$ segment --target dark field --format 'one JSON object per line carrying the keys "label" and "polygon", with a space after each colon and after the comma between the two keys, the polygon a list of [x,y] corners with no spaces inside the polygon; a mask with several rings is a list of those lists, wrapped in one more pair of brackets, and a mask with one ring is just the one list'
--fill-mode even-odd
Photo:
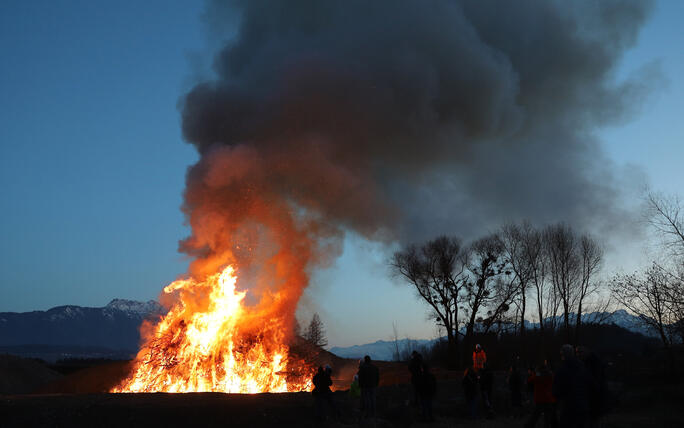
{"label": "dark field", "polygon": [[[345,390],[335,391],[334,398],[340,414],[338,419],[331,418],[323,424],[316,424],[313,397],[308,393],[266,394],[247,395],[212,393],[173,394],[110,394],[96,391],[105,389],[127,370],[127,362],[115,362],[78,371],[51,382],[38,389],[38,393],[21,395],[0,395],[0,427],[44,426],[49,427],[195,427],[243,426],[254,427],[289,426],[368,426],[391,427],[426,426],[445,427],[523,427],[526,416],[513,418],[510,410],[503,372],[496,372],[495,380],[494,403],[497,414],[493,419],[470,420],[465,415],[465,405],[460,382],[460,372],[439,370],[435,373],[439,379],[438,392],[434,407],[436,422],[432,424],[421,423],[417,410],[409,405],[410,389],[405,365],[397,363],[379,363],[383,384],[378,391],[378,418],[372,421],[360,420],[357,399],[351,398]],[[657,376],[648,370],[636,370],[630,374],[620,375],[621,381],[609,382],[611,409],[602,422],[604,427],[682,427],[684,409],[684,385]],[[335,382],[339,388],[343,388],[356,361],[347,361],[348,368],[343,365]]]}

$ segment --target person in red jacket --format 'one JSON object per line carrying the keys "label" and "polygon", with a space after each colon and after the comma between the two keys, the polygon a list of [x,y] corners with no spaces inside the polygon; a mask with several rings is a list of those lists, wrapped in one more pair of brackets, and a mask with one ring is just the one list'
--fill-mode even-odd
{"label": "person in red jacket", "polygon": [[480,344],[476,344],[475,350],[472,355],[473,365],[474,370],[477,372],[484,368],[487,360],[485,351],[481,348]]}
{"label": "person in red jacket", "polygon": [[533,387],[533,395],[535,406],[534,410],[526,424],[525,427],[530,428],[535,427],[537,421],[542,414],[544,415],[544,428],[553,428],[557,427],[556,409],[556,400],[552,393],[553,380],[553,376],[545,361],[545,364],[537,368],[534,374],[530,377],[529,381]]}

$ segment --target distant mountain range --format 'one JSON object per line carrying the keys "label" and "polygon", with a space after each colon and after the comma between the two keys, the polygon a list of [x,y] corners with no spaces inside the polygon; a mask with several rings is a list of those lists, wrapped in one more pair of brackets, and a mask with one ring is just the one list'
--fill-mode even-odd
{"label": "distant mountain range", "polygon": [[[582,319],[584,323],[600,322],[603,324],[612,324],[632,332],[640,334],[647,337],[657,337],[656,333],[645,326],[641,320],[636,316],[629,313],[625,309],[620,309],[610,313],[606,312],[595,312],[583,315]],[[380,360],[389,361],[393,359],[396,346],[395,341],[390,341],[378,340],[378,341],[362,345],[357,345],[346,347],[332,347],[329,351],[341,357],[357,359],[363,358],[365,355],[369,355],[376,360]],[[440,338],[428,340],[424,339],[413,339],[405,338],[398,341],[399,350],[410,348],[417,348],[432,344]],[[526,327],[529,329],[539,329],[539,323],[526,321]],[[556,325],[562,324],[563,316],[556,316]],[[570,314],[574,325],[575,314]],[[545,321],[550,322],[551,318]],[[466,333],[463,328],[462,333]]]}
{"label": "distant mountain range", "polygon": [[114,298],[107,306],[97,308],[69,305],[52,308],[46,311],[36,311],[20,313],[6,312],[0,313],[0,352],[53,360],[60,358],[128,358],[136,353],[140,342],[139,327],[144,319],[152,319],[165,313],[164,308],[155,301],[141,302]]}
{"label": "distant mountain range", "polygon": [[[630,313],[623,309],[620,309],[613,312],[594,312],[587,314],[583,314],[582,319],[582,323],[590,323],[613,324],[635,333],[641,334],[647,337],[658,337],[657,333],[651,329],[647,327],[639,317]],[[561,325],[563,321],[563,316],[559,315],[555,317],[555,325]],[[539,323],[526,323],[529,329],[539,328]],[[571,323],[574,326],[576,314],[571,312]],[[552,321],[548,317],[547,322]]]}
{"label": "distant mountain range", "polygon": [[[50,361],[62,358],[107,358],[116,359],[131,358],[138,350],[140,341],[139,328],[144,319],[153,319],[165,314],[164,308],[155,301],[142,302],[120,299],[115,299],[105,306],[97,308],[71,305],[55,307],[46,311],[36,311],[20,313],[6,312],[0,313],[0,353],[6,353],[29,357],[41,358]],[[378,360],[392,360],[395,347],[394,341],[379,340],[372,343],[343,347],[333,347],[329,351],[343,358],[361,358],[367,354]],[[616,325],[630,331],[654,338],[654,333],[643,325],[639,318],[622,309],[611,313],[597,312],[584,315],[583,322],[588,323],[600,320],[604,323]],[[425,346],[439,339],[400,339],[399,344],[400,349],[406,349],[410,342],[410,348]],[[526,322],[528,329],[540,328],[538,323]],[[557,325],[562,321],[562,317],[557,317]]]}
{"label": "distant mountain range", "polygon": [[[332,347],[329,352],[344,358],[360,359],[367,355],[371,356],[373,360],[389,361],[393,360],[395,350],[396,346],[394,341],[389,341],[379,340],[375,342],[362,345],[357,345],[346,347]],[[411,339],[405,338],[398,340],[398,346],[400,350],[411,348],[417,348],[429,345],[439,339]]]}

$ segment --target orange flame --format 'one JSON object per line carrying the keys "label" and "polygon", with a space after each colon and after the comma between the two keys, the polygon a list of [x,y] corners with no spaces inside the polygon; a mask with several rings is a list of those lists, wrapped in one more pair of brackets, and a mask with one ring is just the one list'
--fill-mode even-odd
{"label": "orange flame", "polygon": [[[205,280],[185,279],[175,281],[164,288],[164,294],[178,293],[177,302],[154,328],[153,332],[136,357],[133,373],[111,392],[203,392],[207,391],[241,393],[278,392],[309,390],[311,385],[307,375],[310,369],[305,362],[290,356],[283,329],[276,318],[264,318],[253,309],[244,305],[245,291],[237,291],[235,269],[229,265],[222,272],[208,276]],[[197,295],[206,295],[208,304],[202,311],[193,306]]]}

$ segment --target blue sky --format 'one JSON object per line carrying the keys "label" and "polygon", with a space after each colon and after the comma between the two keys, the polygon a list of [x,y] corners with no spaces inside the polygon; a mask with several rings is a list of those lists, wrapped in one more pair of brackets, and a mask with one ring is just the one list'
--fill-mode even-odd
{"label": "blue sky", "polygon": [[[0,176],[2,208],[0,212],[0,311],[29,311],[65,304],[104,306],[111,298],[154,299],[164,285],[186,270],[187,260],[177,252],[177,241],[188,234],[180,211],[185,169],[198,159],[193,149],[182,141],[177,101],[211,62],[202,16],[202,2],[144,2],[24,1],[6,0],[0,8]],[[659,1],[636,46],[625,58],[618,76],[627,76],[656,61],[662,77],[630,121],[599,132],[605,148],[618,167],[642,171],[653,188],[682,196],[684,145],[684,48],[680,18],[684,15],[684,2]],[[331,269],[317,273],[300,310],[303,318],[318,310],[327,326],[331,345],[346,345],[389,338],[395,320],[401,336],[428,337],[436,334],[425,310],[408,287],[389,278],[383,248],[352,236],[346,239],[344,254]],[[615,264],[630,270],[636,261],[617,257]]]}

